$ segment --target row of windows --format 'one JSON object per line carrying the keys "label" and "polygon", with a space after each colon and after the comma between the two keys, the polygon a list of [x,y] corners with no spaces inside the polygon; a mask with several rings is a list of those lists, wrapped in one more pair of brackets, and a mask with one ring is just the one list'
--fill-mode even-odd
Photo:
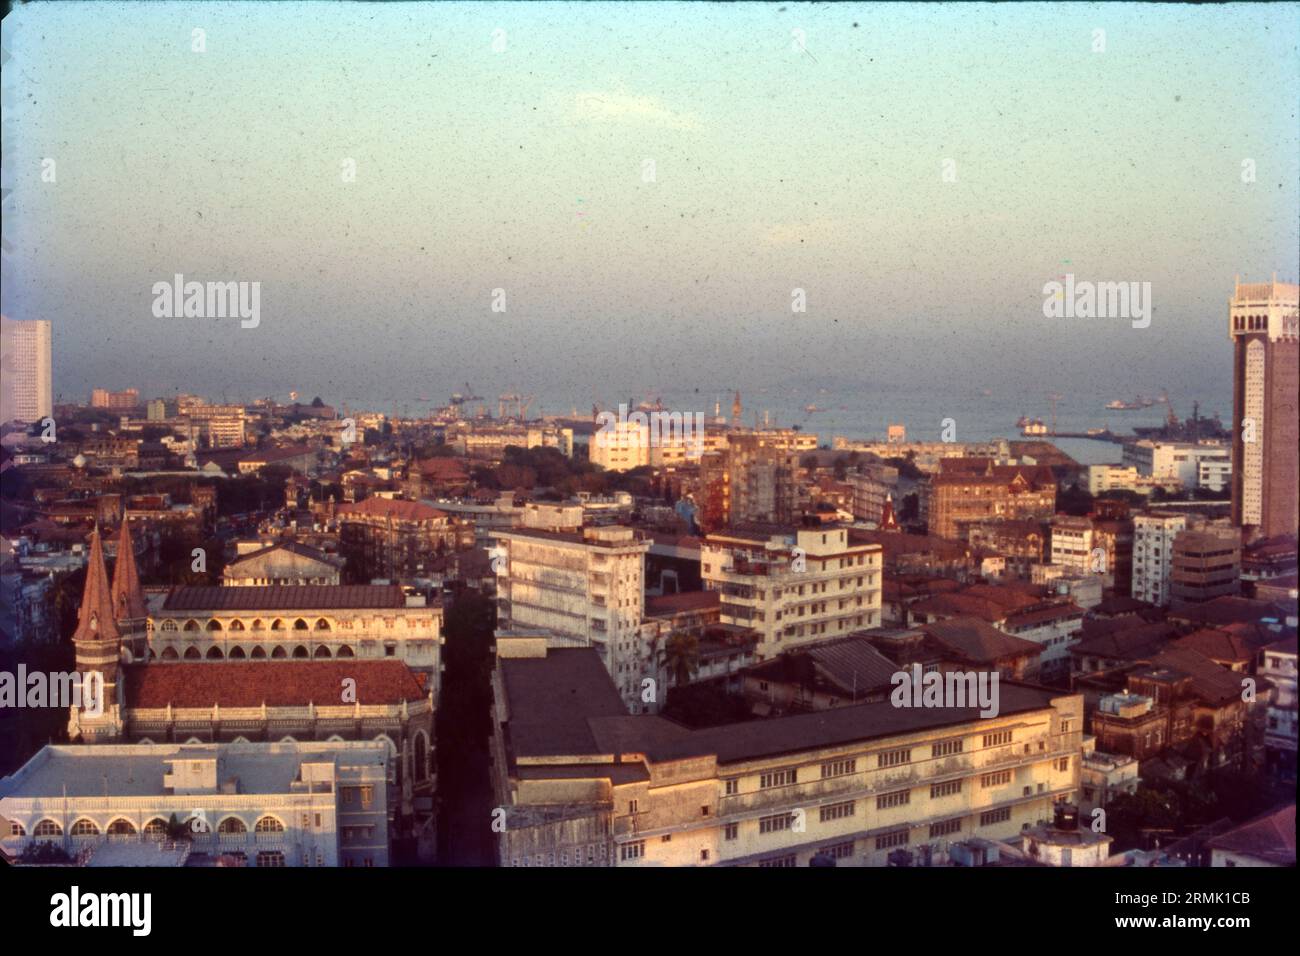
{"label": "row of windows", "polygon": [[[110,835],[133,835],[139,832],[134,823],[124,818],[116,818],[109,823],[106,833]],[[74,836],[98,835],[102,832],[95,822],[87,818],[78,818],[69,831]],[[285,832],[285,825],[273,816],[264,816],[255,822],[255,833]],[[50,819],[43,819],[35,826],[34,835],[46,837],[64,835],[60,824]],[[233,816],[224,818],[217,827],[218,833],[247,833],[247,827],[243,820]],[[155,837],[166,836],[168,823],[160,818],[154,818],[144,825],[144,834]],[[185,827],[193,825],[194,832],[206,832],[207,825],[201,813],[184,822]],[[26,831],[18,821],[10,821],[10,836],[25,836]]]}
{"label": "row of windows", "polygon": [[[822,764],[820,769],[822,780],[857,773],[857,758],[847,758]],[[767,772],[760,775],[760,790],[797,783],[797,769]],[[912,747],[877,753],[877,768],[887,768],[910,763],[912,759]],[[950,739],[931,745],[931,758],[939,758],[962,753],[964,749],[964,738]],[[1011,730],[983,734],[982,745],[986,748],[1006,745],[1012,742],[1013,734]],[[739,793],[739,780],[734,778],[724,781],[724,791],[727,797]],[[1069,732],[1072,722],[1067,719],[1061,722],[1062,732]],[[961,788],[959,783],[957,789],[950,792],[958,792]],[[1040,750],[1045,745],[1040,742]]]}

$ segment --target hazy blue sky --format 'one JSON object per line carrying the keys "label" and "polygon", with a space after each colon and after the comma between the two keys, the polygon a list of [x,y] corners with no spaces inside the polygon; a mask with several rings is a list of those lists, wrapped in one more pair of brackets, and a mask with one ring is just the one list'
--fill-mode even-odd
{"label": "hazy blue sky", "polygon": [[[333,400],[428,394],[439,399],[468,379],[490,396],[512,387],[582,402],[675,387],[727,388],[765,382],[970,382],[1001,390],[1226,390],[1230,377],[1225,312],[1234,277],[1296,276],[1300,11],[1295,3],[1185,7],[1130,5],[287,4],[40,4],[19,8],[4,23],[4,213],[4,314],[54,320],[55,392],[82,398],[93,385],[245,396],[318,392]],[[1051,320],[1042,317],[1043,283],[1070,270],[1080,279],[1151,281],[1156,317],[1144,331],[1121,319]],[[237,319],[155,319],[151,286],[180,272],[188,279],[261,281],[261,326],[243,331]],[[807,290],[808,313],[791,314],[793,288]],[[507,313],[490,311],[492,289],[506,289]],[[1258,181],[1242,183],[1242,160],[1255,160]],[[56,160],[57,182],[41,181],[43,159]],[[342,182],[342,159],[356,160],[356,182]],[[191,51],[193,28],[205,30],[206,53]],[[956,161],[957,182],[942,181],[943,160]],[[1095,28],[1105,29],[1105,53],[1093,52]],[[643,182],[644,160],[655,161],[656,181]]]}

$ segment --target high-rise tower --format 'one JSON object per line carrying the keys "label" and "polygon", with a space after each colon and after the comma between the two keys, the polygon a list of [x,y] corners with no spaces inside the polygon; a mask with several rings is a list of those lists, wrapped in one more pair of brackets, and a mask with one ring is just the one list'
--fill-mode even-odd
{"label": "high-rise tower", "polygon": [[51,359],[51,323],[47,320],[16,321],[0,316],[0,365],[4,369],[0,379],[0,423],[15,420],[31,424],[53,415]]}
{"label": "high-rise tower", "polygon": [[1233,393],[1232,516],[1234,524],[1242,527],[1246,539],[1296,533],[1300,512],[1300,476],[1297,465],[1299,429],[1297,423],[1297,394],[1300,389],[1300,285],[1277,282],[1275,273],[1272,282],[1244,284],[1237,280],[1229,309],[1231,338],[1233,342]]}

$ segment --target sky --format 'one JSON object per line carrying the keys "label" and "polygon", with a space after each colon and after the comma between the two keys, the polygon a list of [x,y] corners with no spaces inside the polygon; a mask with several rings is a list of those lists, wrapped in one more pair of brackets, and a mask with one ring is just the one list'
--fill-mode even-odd
{"label": "sky", "polygon": [[[1023,394],[1171,392],[1225,397],[1231,381],[1226,311],[1234,280],[1296,279],[1300,12],[1294,3],[1183,6],[1126,4],[223,4],[49,3],[17,7],[4,22],[4,315],[53,321],[55,394],[83,401],[94,386],[247,398],[296,391],[354,405],[426,396],[439,401],[468,381],[484,396],[514,389],[580,405],[670,389],[725,390],[773,385],[945,389],[960,383]],[[1047,319],[1043,284],[1072,271],[1078,280],[1151,282],[1154,321],[1143,330],[1124,319]],[[243,330],[238,318],[155,318],[152,287],[179,272],[188,280],[261,282],[261,323]],[[807,312],[792,312],[794,289],[806,295]]]}

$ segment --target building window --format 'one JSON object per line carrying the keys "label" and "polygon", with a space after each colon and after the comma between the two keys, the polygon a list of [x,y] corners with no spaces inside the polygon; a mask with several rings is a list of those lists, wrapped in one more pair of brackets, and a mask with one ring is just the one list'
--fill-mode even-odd
{"label": "building window", "polygon": [[897,847],[907,846],[909,841],[909,830],[903,829],[892,833],[880,835],[876,838],[875,845],[877,850],[882,850]]}
{"label": "building window", "polygon": [[629,801],[629,814],[636,814],[638,811],[638,800],[633,799]]}
{"label": "building window", "polygon": [[700,856],[701,862],[707,862],[709,859],[709,849],[702,849],[700,852]]}
{"label": "building window", "polygon": [[793,821],[793,815],[789,813],[783,813],[760,818],[760,834],[764,834],[787,830],[791,828]]}
{"label": "building window", "polygon": [[857,763],[856,759],[846,759],[829,762],[821,765],[821,775],[822,779],[831,778],[856,773],[856,767]]}
{"label": "building window", "polygon": [[931,838],[958,833],[961,831],[961,818],[955,818],[951,820],[939,822],[931,825],[929,829],[929,835]]}
{"label": "building window", "polygon": [[821,848],[821,852],[830,856],[834,859],[847,859],[852,857],[854,852],[854,841],[846,841]]}
{"label": "building window", "polygon": [[985,826],[1009,821],[1011,817],[1011,808],[1000,808],[982,813],[980,817],[980,825]]}
{"label": "building window", "polygon": [[882,768],[896,766],[910,762],[911,754],[910,748],[883,752],[878,755],[878,767]]}
{"label": "building window", "polygon": [[1011,771],[1005,770],[992,773],[985,774],[980,777],[981,787],[993,787],[1008,784],[1011,780]]}
{"label": "building window", "polygon": [[930,794],[932,799],[939,798],[960,793],[962,789],[962,785],[963,781],[958,780],[941,783],[932,784]]}
{"label": "building window", "polygon": [[783,856],[760,861],[759,868],[792,868],[797,867],[797,857],[794,853]]}
{"label": "building window", "polygon": [[270,867],[281,868],[285,866],[285,856],[283,852],[279,851],[262,851],[257,854],[256,863],[257,867]]}
{"label": "building window", "polygon": [[855,800],[823,806],[820,810],[820,822],[827,822],[848,817],[853,816],[855,812]]}
{"label": "building window", "polygon": [[730,779],[725,781],[724,782],[724,793],[728,796],[734,795],[738,793],[738,779]]}
{"label": "building window", "polygon": [[[645,840],[622,844],[620,847],[620,858],[624,861],[639,859],[644,857],[645,853]],[[591,859],[591,854],[589,849],[589,863]]]}
{"label": "building window", "polygon": [[938,758],[961,753],[963,751],[964,739],[954,739],[937,743],[932,746],[932,758]]}
{"label": "building window", "polygon": [[724,826],[724,840],[736,840],[738,837],[738,823],[729,823]]}
{"label": "building window", "polygon": [[910,789],[908,790],[902,790],[881,794],[877,798],[877,809],[882,810],[904,805],[910,803]]}
{"label": "building window", "polygon": [[760,776],[760,789],[766,789],[790,785],[797,782],[797,769],[778,771],[765,773]]}
{"label": "building window", "polygon": [[363,808],[372,808],[374,800],[374,790],[373,786],[363,786],[359,788],[360,794],[361,804]]}
{"label": "building window", "polygon": [[1070,760],[1069,756],[1065,756],[1058,759],[1056,763],[1056,769],[1059,771],[1065,772],[1069,770],[1070,766]]}
{"label": "building window", "polygon": [[1012,730],[1006,730],[983,735],[983,747],[987,748],[1005,745],[1012,742]]}

